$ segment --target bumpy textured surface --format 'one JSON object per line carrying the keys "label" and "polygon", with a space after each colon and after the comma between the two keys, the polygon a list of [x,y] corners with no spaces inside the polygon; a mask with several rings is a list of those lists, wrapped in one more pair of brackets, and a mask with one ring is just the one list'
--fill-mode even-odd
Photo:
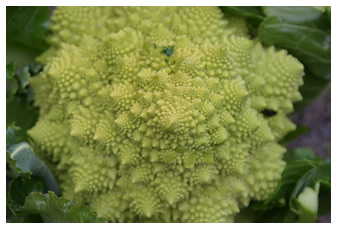
{"label": "bumpy textured surface", "polygon": [[36,105],[40,107],[40,120],[29,132],[39,153],[55,171],[65,196],[91,206],[97,213],[113,222],[232,222],[236,214],[252,200],[264,200],[278,184],[285,163],[281,160],[285,149],[276,143],[296,126],[286,117],[293,109],[292,102],[302,99],[297,88],[302,84],[303,66],[285,51],[262,47],[257,41],[250,40],[245,23],[242,19],[225,16],[217,7],[58,7],[53,15],[52,34],[49,38],[52,47],[38,59],[45,65],[43,73],[32,79]]}

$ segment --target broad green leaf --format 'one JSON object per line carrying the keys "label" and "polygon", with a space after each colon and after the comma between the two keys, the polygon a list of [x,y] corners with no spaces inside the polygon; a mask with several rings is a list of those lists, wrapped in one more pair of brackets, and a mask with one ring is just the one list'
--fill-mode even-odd
{"label": "broad green leaf", "polygon": [[262,7],[256,6],[221,6],[220,8],[226,9],[226,10],[234,12],[241,16],[246,17],[254,17],[262,19],[265,17],[261,8]]}
{"label": "broad green leaf", "polygon": [[312,160],[315,160],[316,156],[315,157],[314,152],[311,148],[307,147],[300,147],[289,151],[288,150],[284,156],[284,160],[287,162],[306,159]]}
{"label": "broad green leaf", "polygon": [[26,214],[40,214],[44,221],[50,223],[100,223],[105,222],[103,219],[99,218],[87,207],[82,207],[76,205],[75,201],[70,201],[66,199],[61,197],[57,197],[53,192],[48,192],[47,194],[35,193],[30,194],[26,199],[25,204],[23,208]]}
{"label": "broad green leaf", "polygon": [[27,175],[22,175],[15,178],[11,181],[8,192],[9,198],[8,202],[9,202],[10,209],[12,210],[14,214],[18,214],[22,212],[22,208],[25,202],[26,197],[31,193],[34,192],[44,192],[44,186],[43,182],[40,178],[34,177],[29,176],[31,175],[25,174]]}
{"label": "broad green leaf", "polygon": [[320,184],[319,199],[319,204],[318,215],[325,215],[331,212],[331,184],[327,182],[322,181]]}
{"label": "broad green leaf", "polygon": [[27,47],[23,45],[15,43],[8,43],[7,41],[6,46],[6,64],[10,64],[9,63],[14,61],[16,65],[16,67],[20,68],[25,66],[27,64],[31,64],[35,63],[35,58],[42,53],[40,52],[42,51],[38,51],[29,47]]}
{"label": "broad green leaf", "polygon": [[266,211],[260,212],[256,212],[256,218],[254,222],[259,223],[291,223],[296,222],[297,216],[296,214],[289,209],[289,207],[285,206],[287,207],[276,207],[272,209]]}
{"label": "broad green leaf", "polygon": [[58,194],[60,194],[60,192],[56,182],[52,174],[49,170],[47,166],[37,157],[34,155],[33,150],[28,143],[24,142],[21,143],[17,144],[16,144],[9,147],[8,150],[10,153],[12,159],[16,160],[16,167],[20,169],[23,173],[27,173],[42,179],[44,183],[47,190],[51,190]]}
{"label": "broad green leaf", "polygon": [[45,40],[50,22],[49,16],[50,12],[50,7],[44,6],[6,6],[6,62],[9,63],[13,60],[18,68],[25,66],[23,65],[34,63],[35,57],[43,51],[47,49],[48,45]]}
{"label": "broad green leaf", "polygon": [[254,26],[257,27],[265,17],[262,11],[261,7],[257,6],[220,6],[220,8],[224,13],[228,13],[247,18],[247,21]]}
{"label": "broad green leaf", "polygon": [[13,217],[9,217],[8,219],[6,215],[6,223],[43,223],[43,221],[40,215],[36,214],[35,215],[31,214],[29,215],[21,215]]}
{"label": "broad green leaf", "polygon": [[50,7],[44,6],[6,6],[6,43],[17,43],[37,50],[41,51],[45,50],[48,46],[45,41],[45,37],[48,31],[48,27],[50,23],[49,15],[50,11]]}
{"label": "broad green leaf", "polygon": [[324,10],[321,11],[314,7],[308,6],[263,6],[262,9],[266,16],[269,17],[276,16],[295,24],[305,25],[309,27],[313,27],[330,33],[331,29],[330,25],[327,22],[327,15],[324,14]]}
{"label": "broad green leaf", "polygon": [[241,209],[239,213],[235,216],[235,218],[234,222],[237,223],[254,223],[256,219],[256,212],[254,211],[250,208],[243,208],[245,209]]}

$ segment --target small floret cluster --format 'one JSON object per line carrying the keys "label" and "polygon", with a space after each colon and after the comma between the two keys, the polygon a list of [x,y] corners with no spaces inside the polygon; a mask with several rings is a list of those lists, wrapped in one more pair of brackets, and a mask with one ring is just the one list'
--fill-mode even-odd
{"label": "small floret cluster", "polygon": [[114,222],[232,222],[236,214],[252,200],[264,200],[271,194],[279,182],[285,163],[282,159],[285,149],[277,143],[285,134],[295,129],[295,125],[287,118],[287,114],[293,111],[293,102],[302,99],[297,89],[302,83],[303,65],[283,50],[278,50],[273,47],[265,48],[257,41],[250,39],[244,19],[225,15],[216,7],[58,7],[52,17],[52,33],[48,39],[52,47],[38,58],[44,65],[44,71],[30,81],[35,94],[35,105],[40,107],[40,119],[29,132],[38,153],[54,171],[59,181],[65,197],[72,198],[93,208],[99,216]]}

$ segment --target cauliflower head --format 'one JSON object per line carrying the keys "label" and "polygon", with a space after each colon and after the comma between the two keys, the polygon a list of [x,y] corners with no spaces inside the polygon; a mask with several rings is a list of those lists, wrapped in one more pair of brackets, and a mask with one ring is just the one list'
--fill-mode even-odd
{"label": "cauliflower head", "polygon": [[31,85],[35,93],[35,105],[41,108],[39,121],[29,132],[38,153],[54,171],[65,196],[92,207],[98,215],[112,222],[233,222],[234,216],[252,200],[264,200],[275,190],[286,163],[282,159],[285,149],[277,143],[285,134],[295,129],[295,125],[287,118],[287,114],[293,111],[293,102],[302,99],[297,87],[302,84],[303,65],[284,50],[278,50],[273,47],[265,48],[256,39],[251,41],[244,19],[225,15],[216,7],[58,7],[53,14],[51,27],[52,33],[48,38],[51,48],[38,58],[45,66],[39,76],[31,78]]}

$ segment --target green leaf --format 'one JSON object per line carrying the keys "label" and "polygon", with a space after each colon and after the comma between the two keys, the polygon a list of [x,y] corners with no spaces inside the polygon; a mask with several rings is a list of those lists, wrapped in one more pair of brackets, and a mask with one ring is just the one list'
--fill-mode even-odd
{"label": "green leaf", "polygon": [[9,63],[13,60],[19,68],[25,65],[30,63],[34,63],[34,58],[49,47],[45,40],[50,22],[49,16],[50,12],[50,7],[44,6],[6,6],[6,62]]}
{"label": "green leaf", "polygon": [[20,169],[21,173],[26,173],[31,174],[43,180],[44,183],[47,190],[51,190],[60,195],[60,192],[56,182],[52,174],[47,167],[39,158],[34,155],[33,150],[26,141],[9,147],[8,150],[12,159],[16,160],[16,167]]}
{"label": "green leaf", "polygon": [[15,125],[15,123],[13,123],[7,127],[6,132],[6,148],[9,148],[7,147],[13,144],[18,143],[16,136],[17,132],[21,131],[21,128]]}
{"label": "green leaf", "polygon": [[235,216],[235,223],[251,223],[255,222],[256,218],[256,212],[254,211],[250,208],[243,208],[245,209],[241,209],[239,213]]}
{"label": "green leaf", "polygon": [[265,17],[261,8],[262,7],[256,6],[220,6],[220,9],[227,12],[231,12],[239,16],[246,17],[252,17],[257,18],[262,20]]}
{"label": "green leaf", "polygon": [[32,102],[32,97],[33,93],[31,89],[28,85],[31,77],[38,74],[42,69],[42,65],[40,64],[28,64],[18,69],[17,68],[16,72],[13,77],[6,80],[7,86],[6,90],[7,92],[7,98],[12,98],[13,96],[14,95],[21,96],[25,97],[28,103]]}
{"label": "green leaf", "polygon": [[220,8],[225,14],[228,13],[238,16],[245,17],[249,23],[256,27],[259,25],[264,18],[265,17],[262,11],[261,7],[257,6],[220,6]]}
{"label": "green leaf", "polygon": [[48,192],[47,194],[35,193],[30,194],[26,199],[25,204],[23,208],[26,214],[40,214],[44,221],[44,222],[53,223],[100,223],[105,222],[103,219],[99,218],[87,207],[82,207],[76,205],[75,201],[70,201],[66,199],[61,197],[57,197],[53,192]]}
{"label": "green leaf", "polygon": [[331,29],[329,24],[327,22],[327,15],[324,14],[324,9],[322,12],[316,8],[309,6],[263,6],[262,9],[266,16],[270,17],[274,16],[279,17],[292,23],[297,24],[306,25],[304,26],[316,28],[330,33]]}
{"label": "green leaf", "polygon": [[16,165],[16,160],[12,159],[9,151],[7,149],[6,152],[6,162],[11,168],[12,169],[18,172],[21,172],[21,169],[17,168]]}
{"label": "green leaf", "polygon": [[23,215],[12,217],[6,219],[6,223],[43,223],[43,221],[40,215],[34,214],[36,215],[31,214],[29,215]]}
{"label": "green leaf", "polygon": [[20,84],[20,86],[23,90],[26,86],[28,86],[31,74],[30,74],[29,70],[30,70],[28,65],[25,66],[17,71],[17,78]]}
{"label": "green leaf", "polygon": [[259,212],[256,213],[256,220],[253,222],[260,223],[291,223],[295,222],[297,217],[295,213],[291,211],[290,211],[288,207],[276,207],[272,209],[267,211]]}
{"label": "green leaf", "polygon": [[284,156],[284,160],[287,162],[299,160],[306,160],[304,159],[315,160],[316,158],[316,157],[313,150],[311,148],[307,147],[300,147],[286,152]]}
{"label": "green leaf", "polygon": [[15,66],[14,62],[10,62],[12,63],[6,65],[6,78],[7,80],[12,79],[15,74]]}
{"label": "green leaf", "polygon": [[21,142],[21,140],[17,133],[20,132],[21,132],[21,128],[16,126],[15,123],[13,123],[7,127],[6,132],[6,175],[8,178],[12,178],[17,177],[19,172],[21,172],[21,170],[16,167],[16,162],[15,160],[11,158],[9,151],[7,149],[14,144]]}
{"label": "green leaf", "polygon": [[9,151],[6,150],[6,177],[10,179],[14,178],[20,175],[20,173],[23,173],[22,170],[16,167],[16,162],[15,160],[11,158]]}
{"label": "green leaf", "polygon": [[32,106],[33,92],[29,86],[29,81],[31,76],[35,75],[41,71],[42,67],[40,64],[36,64],[32,65],[25,65],[23,68],[17,69],[15,74],[8,80],[6,80],[7,85],[6,92],[7,90],[6,99],[6,121],[7,127],[13,123],[14,123],[21,127],[22,131],[16,133],[16,142],[27,141],[28,137],[26,133],[27,130],[33,127],[37,120],[38,116],[38,108]]}
{"label": "green leaf", "polygon": [[32,65],[28,65],[30,74],[32,76],[36,75],[43,70],[43,66],[40,64],[36,64]]}
{"label": "green leaf", "polygon": [[19,87],[18,83],[16,79],[13,78],[11,79],[6,80],[6,97],[11,97],[16,94],[17,90],[18,92]]}
{"label": "green leaf", "polygon": [[42,53],[40,52],[42,51],[38,51],[20,44],[14,43],[8,43],[7,41],[6,46],[6,62],[7,64],[14,61],[16,63],[16,67],[20,68],[25,66],[27,64],[31,64],[35,63],[35,58]]}
{"label": "green leaf", "polygon": [[41,51],[45,50],[48,46],[45,41],[45,37],[48,31],[48,27],[50,23],[49,16],[50,11],[50,7],[44,6],[35,7],[33,6],[6,6],[6,42],[13,43],[17,43],[37,50]]}
{"label": "green leaf", "polygon": [[16,216],[16,214],[18,214],[22,213],[22,208],[25,202],[26,197],[31,193],[34,192],[44,192],[44,186],[43,182],[40,178],[34,177],[29,176],[31,175],[22,175],[13,179],[10,184],[8,192],[9,198],[9,204],[10,208]]}
{"label": "green leaf", "polygon": [[323,182],[323,180],[320,184],[319,199],[319,204],[318,215],[325,215],[331,212],[331,184],[327,182]]}
{"label": "green leaf", "polygon": [[27,103],[27,98],[23,96],[16,96],[6,99],[6,122],[7,126],[12,124],[13,122],[22,129],[22,133],[21,131],[17,137],[19,138],[20,136],[21,141],[23,141],[27,140],[27,136],[25,133],[27,130],[34,126],[38,118],[38,109],[34,107],[33,107]]}
{"label": "green leaf", "polygon": [[18,88],[18,84],[16,80],[15,78],[14,80],[15,70],[15,66],[14,62],[10,62],[12,63],[6,65],[6,95],[12,96],[13,95],[17,92]]}

